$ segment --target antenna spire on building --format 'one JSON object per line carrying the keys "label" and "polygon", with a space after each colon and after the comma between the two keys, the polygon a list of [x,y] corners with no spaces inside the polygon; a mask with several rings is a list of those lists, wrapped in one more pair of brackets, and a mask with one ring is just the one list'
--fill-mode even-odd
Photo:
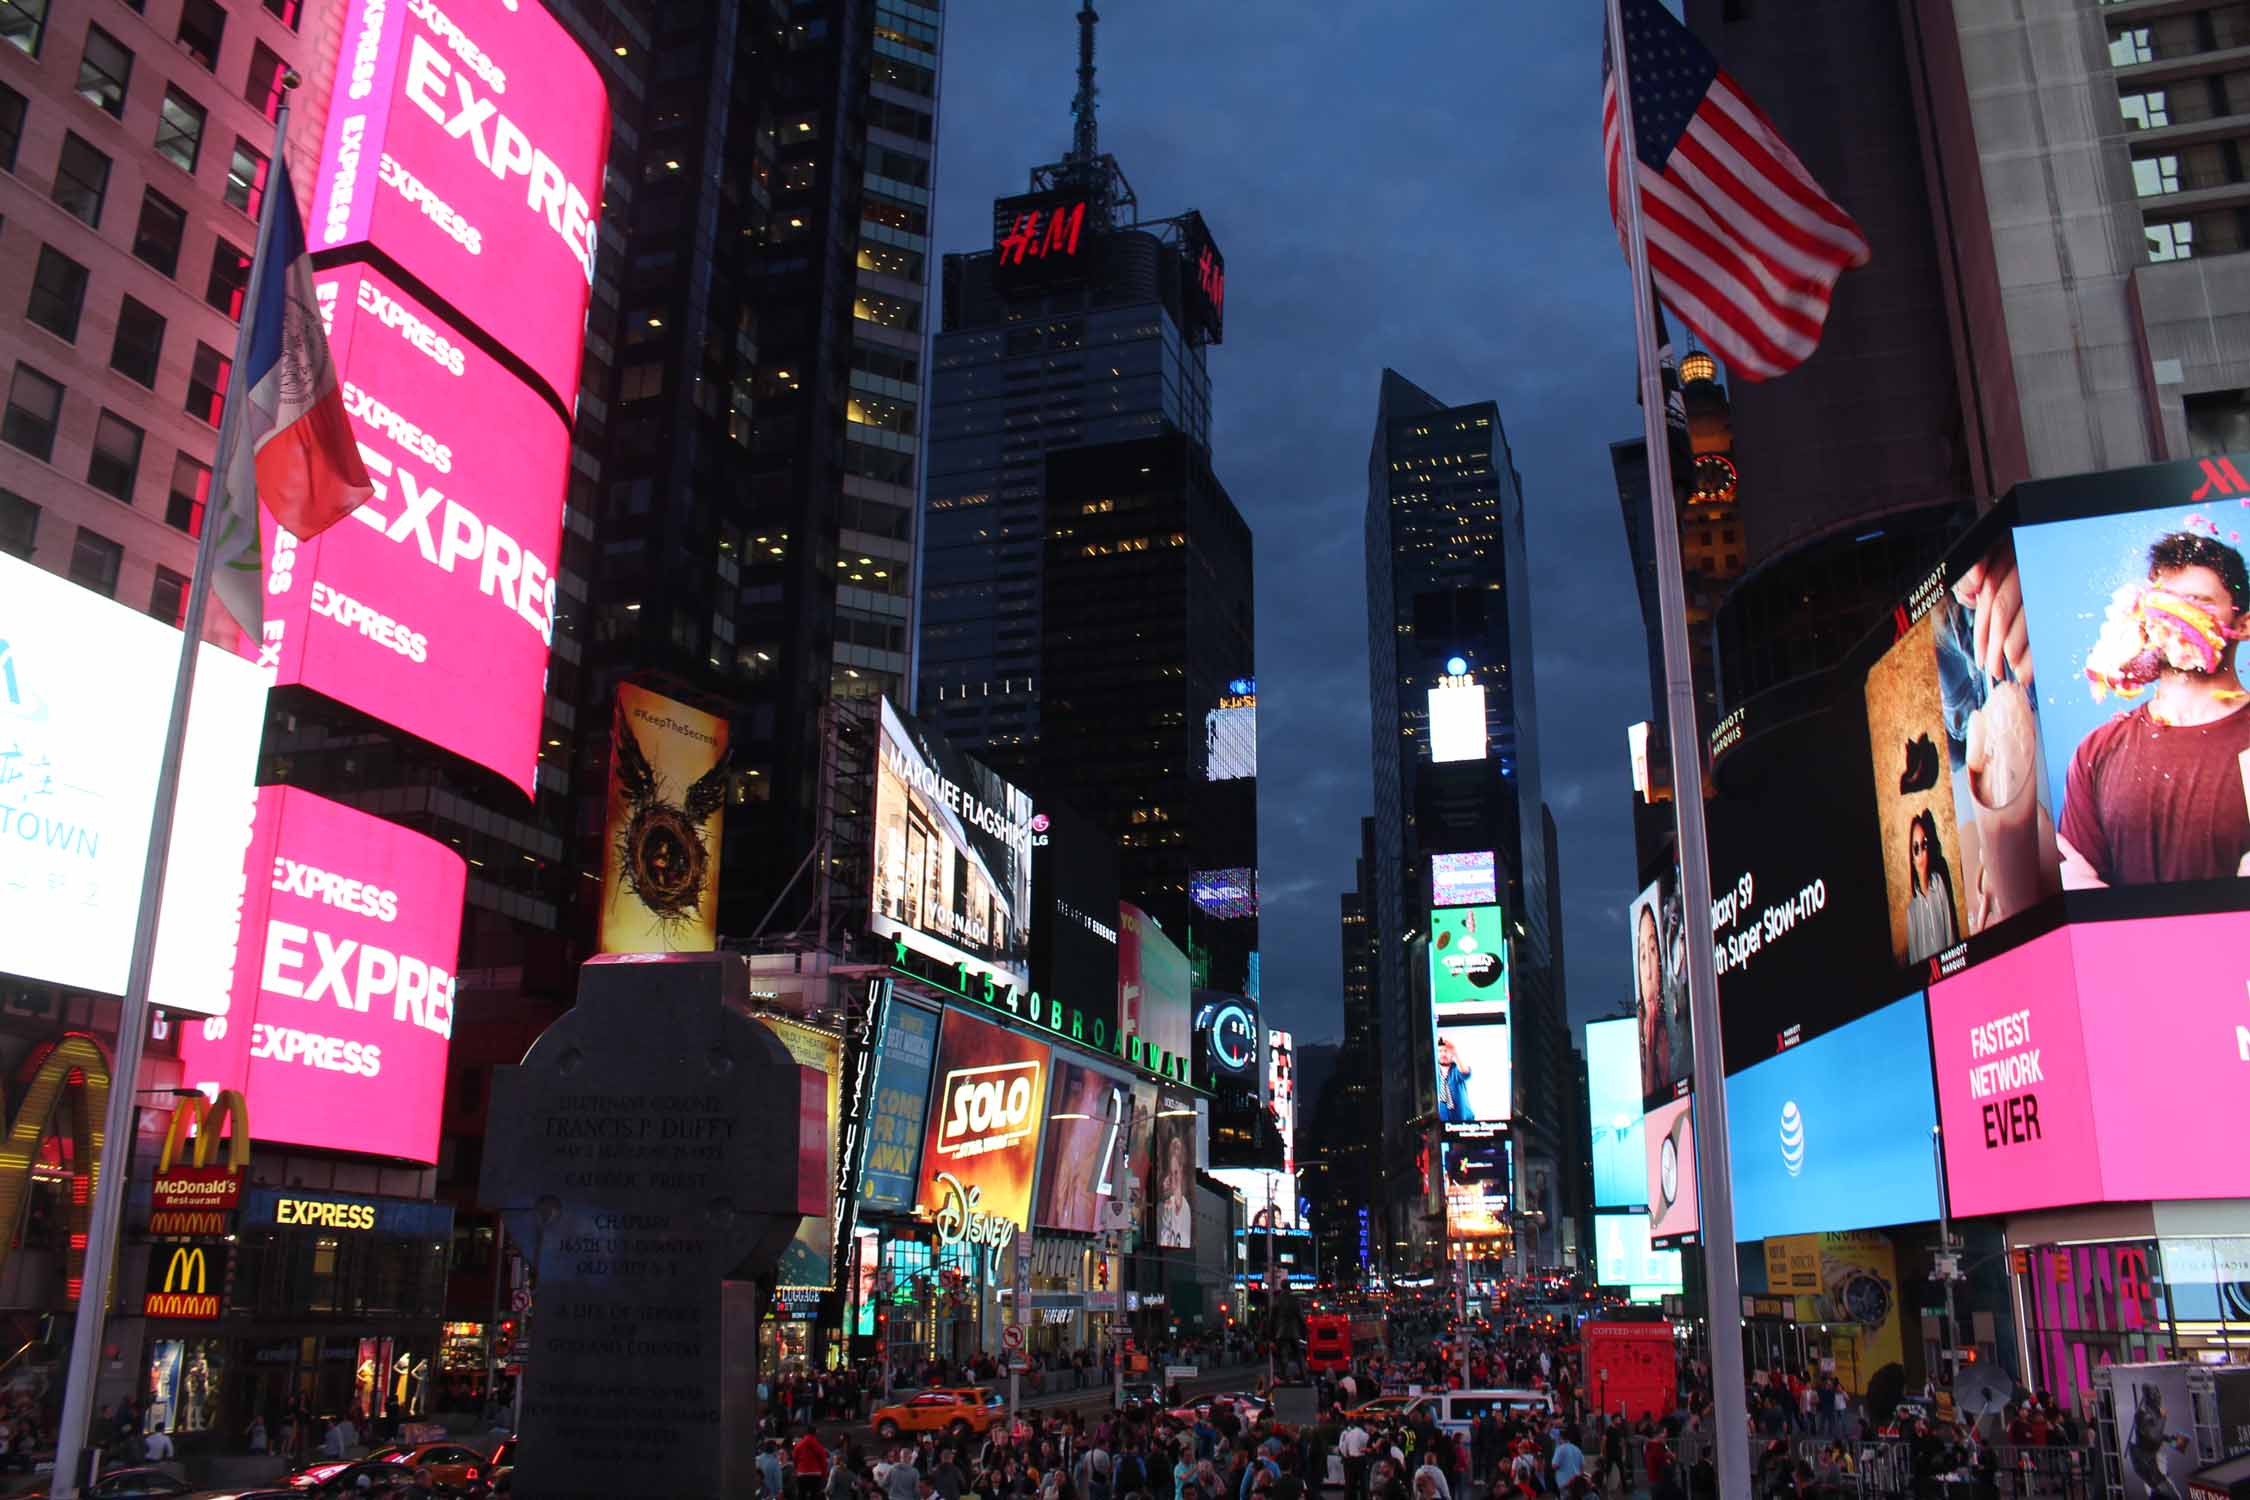
{"label": "antenna spire on building", "polygon": [[1095,32],[1100,18],[1091,0],[1083,0],[1077,15],[1079,31],[1078,89],[1073,101],[1073,140],[1068,159],[1072,164],[1092,164],[1098,156],[1096,109],[1095,60]]}

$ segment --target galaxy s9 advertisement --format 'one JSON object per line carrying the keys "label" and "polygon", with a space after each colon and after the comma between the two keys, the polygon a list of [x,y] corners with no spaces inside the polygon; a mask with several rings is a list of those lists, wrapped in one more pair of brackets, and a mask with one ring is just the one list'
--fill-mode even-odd
{"label": "galaxy s9 advertisement", "polygon": [[240,1090],[257,1101],[254,1125],[258,1140],[434,1163],[437,1159],[441,1097],[454,1018],[455,977],[467,867],[460,855],[434,840],[295,788],[270,786],[260,790],[251,839],[234,993],[228,1015],[188,1023],[179,1043],[185,1082],[201,1090]]}
{"label": "galaxy s9 advertisement", "polygon": [[1937,1120],[1923,997],[1918,993],[1735,1074],[1726,1081],[1737,1237],[1746,1241],[1788,1234],[1861,1228],[1934,1219],[1938,1214],[1937,1165],[1932,1132]]}
{"label": "galaxy s9 advertisement", "polygon": [[353,0],[345,16],[322,162],[306,228],[314,251],[371,242],[530,366],[566,411],[575,403],[595,259],[610,117],[605,85],[593,62],[544,6],[513,0],[445,0],[444,6],[398,0]]}

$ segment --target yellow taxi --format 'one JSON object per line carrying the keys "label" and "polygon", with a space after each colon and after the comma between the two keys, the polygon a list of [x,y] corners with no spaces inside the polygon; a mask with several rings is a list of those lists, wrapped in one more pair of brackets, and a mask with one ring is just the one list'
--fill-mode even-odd
{"label": "yellow taxi", "polygon": [[968,1433],[983,1434],[1005,1417],[1005,1406],[1001,1398],[986,1387],[932,1388],[903,1401],[878,1408],[871,1419],[878,1437],[889,1440],[903,1433],[944,1432],[956,1436]]}

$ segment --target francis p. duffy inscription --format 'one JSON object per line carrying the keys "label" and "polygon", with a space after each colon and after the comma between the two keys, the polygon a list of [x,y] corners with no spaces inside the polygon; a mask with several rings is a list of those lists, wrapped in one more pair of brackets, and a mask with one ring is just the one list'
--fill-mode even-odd
{"label": "francis p. duffy inscription", "polygon": [[720,953],[599,956],[583,968],[577,1005],[535,1043],[519,1067],[497,1070],[480,1196],[504,1209],[510,1233],[534,1260],[538,1299],[528,1325],[523,1412],[513,1492],[546,1500],[703,1500],[754,1488],[757,1283],[768,1277],[804,1214],[826,1212],[826,1078],[795,1063],[777,1038],[736,1009],[750,992],[745,960]]}

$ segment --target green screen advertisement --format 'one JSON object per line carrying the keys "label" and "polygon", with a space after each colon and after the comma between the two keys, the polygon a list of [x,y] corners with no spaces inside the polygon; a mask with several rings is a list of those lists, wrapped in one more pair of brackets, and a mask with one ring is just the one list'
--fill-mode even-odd
{"label": "green screen advertisement", "polygon": [[1452,1019],[1486,1016],[1504,1019],[1510,997],[1505,922],[1500,906],[1482,905],[1433,911],[1430,950],[1432,1004],[1438,1017]]}

